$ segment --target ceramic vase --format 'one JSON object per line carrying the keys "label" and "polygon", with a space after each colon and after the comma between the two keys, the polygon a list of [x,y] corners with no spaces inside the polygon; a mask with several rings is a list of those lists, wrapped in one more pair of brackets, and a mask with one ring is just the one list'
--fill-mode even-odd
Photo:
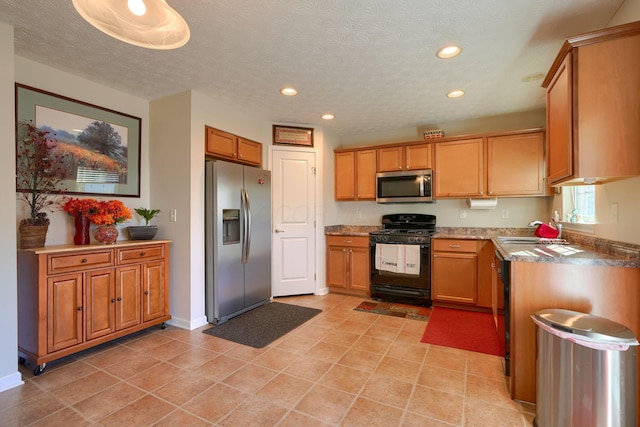
{"label": "ceramic vase", "polygon": [[113,244],[117,240],[118,236],[118,231],[115,225],[99,225],[96,230],[94,236],[97,241],[104,244]]}
{"label": "ceramic vase", "polygon": [[90,245],[90,221],[88,217],[89,216],[77,215],[74,218],[74,225],[75,229],[74,236],[73,240],[75,245]]}

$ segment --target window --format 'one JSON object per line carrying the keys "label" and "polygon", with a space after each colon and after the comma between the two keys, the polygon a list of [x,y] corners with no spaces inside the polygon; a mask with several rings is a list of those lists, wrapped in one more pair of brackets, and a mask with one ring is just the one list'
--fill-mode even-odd
{"label": "window", "polygon": [[567,222],[589,224],[595,224],[596,220],[595,193],[596,186],[589,185],[587,186],[581,186],[565,187],[563,193],[563,210],[564,216],[562,220]]}

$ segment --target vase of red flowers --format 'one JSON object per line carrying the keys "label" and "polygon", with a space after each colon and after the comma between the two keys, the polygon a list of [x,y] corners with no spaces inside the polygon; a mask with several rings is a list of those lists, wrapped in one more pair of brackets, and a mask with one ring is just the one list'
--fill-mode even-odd
{"label": "vase of red flowers", "polygon": [[82,199],[72,198],[67,200],[63,207],[64,211],[74,218],[74,244],[79,245],[86,245],[90,244],[90,233],[91,215],[97,212],[99,204],[95,199]]}
{"label": "vase of red flowers", "polygon": [[96,240],[104,244],[113,244],[117,239],[119,234],[116,225],[131,218],[131,210],[124,205],[120,200],[110,200],[108,201],[100,201],[97,205],[96,212],[90,215],[91,222],[99,226],[93,234]]}

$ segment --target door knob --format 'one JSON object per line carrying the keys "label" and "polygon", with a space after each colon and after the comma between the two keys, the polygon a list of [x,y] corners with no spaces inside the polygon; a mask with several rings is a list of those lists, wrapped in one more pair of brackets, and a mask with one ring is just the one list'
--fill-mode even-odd
{"label": "door knob", "polygon": [[275,229],[275,233],[283,233],[284,231],[285,230]]}

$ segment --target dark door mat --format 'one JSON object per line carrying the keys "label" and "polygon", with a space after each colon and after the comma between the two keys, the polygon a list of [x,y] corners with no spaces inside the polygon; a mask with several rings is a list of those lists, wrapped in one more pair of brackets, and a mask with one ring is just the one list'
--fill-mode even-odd
{"label": "dark door mat", "polygon": [[226,322],[203,331],[203,333],[256,348],[262,348],[286,334],[322,312],[322,310],[288,304],[272,302],[258,307],[231,319]]}
{"label": "dark door mat", "polygon": [[428,321],[431,312],[431,308],[410,305],[397,303],[364,301],[361,304],[354,308],[354,310],[377,314],[398,317],[414,320]]}

